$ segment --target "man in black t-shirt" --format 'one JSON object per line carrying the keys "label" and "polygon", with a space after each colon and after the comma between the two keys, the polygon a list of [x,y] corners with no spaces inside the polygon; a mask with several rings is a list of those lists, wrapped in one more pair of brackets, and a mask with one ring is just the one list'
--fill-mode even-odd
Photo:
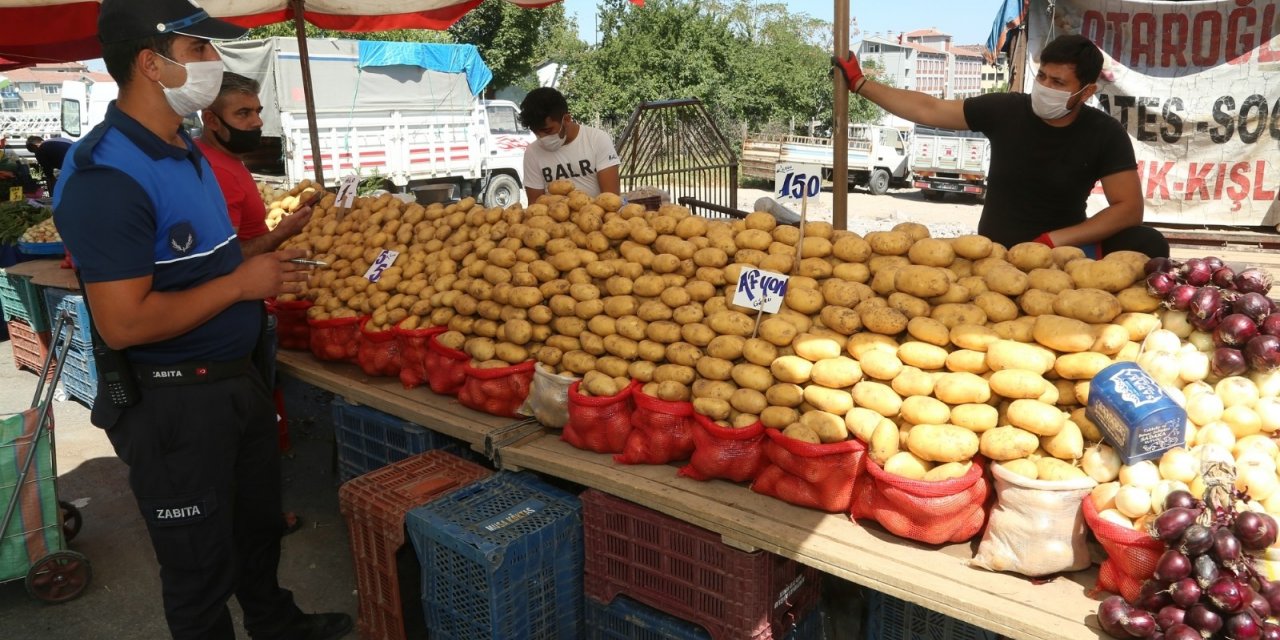
{"label": "man in black t-shirt", "polygon": [[40,167],[46,185],[47,193],[51,198],[56,184],[56,171],[60,171],[66,155],[72,143],[69,139],[53,138],[46,140],[39,136],[29,136],[26,141],[26,149],[35,156],[37,163]]}
{"label": "man in black t-shirt", "polygon": [[[855,56],[832,62],[847,78],[851,90],[899,117],[933,127],[983,132],[991,141],[992,158],[988,174],[988,192],[977,232],[1007,246],[1032,240],[1051,246],[1080,246],[1091,258],[1119,250],[1135,250],[1150,256],[1169,256],[1168,242],[1157,230],[1142,225],[1144,203],[1132,144],[1123,126],[1113,117],[1084,103],[1096,92],[1103,57],[1095,45],[1082,35],[1062,35],[1045,46],[1040,55],[1040,66],[1031,93],[986,94],[963,100],[942,100],[923,93],[886,86],[864,77]],[[1100,181],[1109,206],[1091,216],[1086,216],[1086,201],[1096,182]]]}

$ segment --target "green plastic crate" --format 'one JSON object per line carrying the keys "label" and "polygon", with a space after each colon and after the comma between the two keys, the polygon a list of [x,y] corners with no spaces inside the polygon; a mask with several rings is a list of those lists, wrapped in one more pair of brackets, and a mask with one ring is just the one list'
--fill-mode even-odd
{"label": "green plastic crate", "polygon": [[48,316],[44,309],[43,300],[39,287],[31,282],[31,278],[11,275],[0,269],[0,304],[6,321],[21,319],[34,330],[38,332],[49,330]]}

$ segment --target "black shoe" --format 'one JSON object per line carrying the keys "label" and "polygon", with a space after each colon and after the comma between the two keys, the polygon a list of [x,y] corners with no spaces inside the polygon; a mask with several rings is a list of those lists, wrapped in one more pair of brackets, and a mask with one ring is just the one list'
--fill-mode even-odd
{"label": "black shoe", "polygon": [[347,613],[318,613],[316,614],[305,614],[291,625],[279,636],[280,640],[336,640],[345,636],[353,629],[353,620]]}

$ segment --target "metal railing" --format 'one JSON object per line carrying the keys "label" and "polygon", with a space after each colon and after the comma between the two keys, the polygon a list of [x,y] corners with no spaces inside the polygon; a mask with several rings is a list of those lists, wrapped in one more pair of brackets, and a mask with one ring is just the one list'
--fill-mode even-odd
{"label": "metal railing", "polygon": [[709,217],[726,217],[722,209],[737,210],[738,158],[700,100],[691,98],[641,103],[632,114],[621,136],[617,147],[621,158],[620,179],[623,191],[629,191],[642,187],[653,187],[666,191],[673,202],[687,203],[696,210],[700,202],[718,205],[695,213]]}

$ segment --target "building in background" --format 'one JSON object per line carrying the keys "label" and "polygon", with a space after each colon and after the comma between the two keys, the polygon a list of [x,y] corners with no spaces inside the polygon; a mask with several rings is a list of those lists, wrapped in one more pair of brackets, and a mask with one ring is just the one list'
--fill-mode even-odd
{"label": "building in background", "polygon": [[982,69],[982,78],[981,83],[982,93],[1004,92],[1008,91],[1009,79],[1009,71],[1006,53],[1001,52],[993,64],[984,63]]}
{"label": "building in background", "polygon": [[0,89],[0,112],[6,113],[37,114],[58,114],[61,108],[61,83],[67,80],[81,80],[89,82],[112,82],[110,76],[105,73],[92,71],[82,63],[71,63],[40,64],[33,67],[6,71],[4,75],[9,81],[8,85]]}
{"label": "building in background", "polygon": [[883,70],[885,80],[898,87],[915,90],[944,99],[962,99],[982,93],[982,72],[984,48],[980,45],[952,45],[952,36],[932,28],[908,32],[876,34],[866,38],[857,47],[859,60],[873,62]]}

